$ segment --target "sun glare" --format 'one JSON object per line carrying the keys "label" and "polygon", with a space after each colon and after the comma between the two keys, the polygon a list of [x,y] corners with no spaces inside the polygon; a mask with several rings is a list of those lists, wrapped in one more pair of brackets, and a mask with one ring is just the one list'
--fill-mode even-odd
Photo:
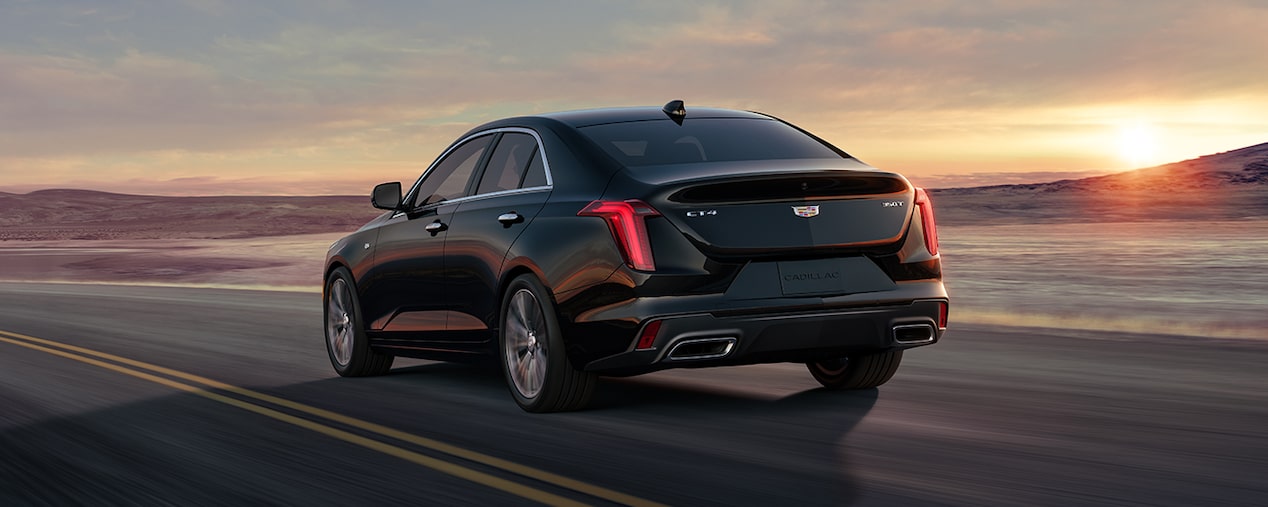
{"label": "sun glare", "polygon": [[1154,130],[1150,125],[1143,123],[1136,123],[1120,127],[1118,146],[1120,157],[1134,168],[1144,167],[1156,159],[1158,145]]}

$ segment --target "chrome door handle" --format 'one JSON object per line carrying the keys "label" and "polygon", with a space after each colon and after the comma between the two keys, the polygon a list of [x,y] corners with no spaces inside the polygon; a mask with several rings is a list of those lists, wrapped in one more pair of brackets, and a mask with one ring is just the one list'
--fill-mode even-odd
{"label": "chrome door handle", "polygon": [[511,224],[518,223],[523,221],[523,217],[517,213],[513,211],[506,213],[504,213],[498,216],[497,220],[505,226],[510,226]]}
{"label": "chrome door handle", "polygon": [[434,235],[447,229],[447,225],[437,220],[429,224],[425,228],[425,230],[430,233],[434,236]]}

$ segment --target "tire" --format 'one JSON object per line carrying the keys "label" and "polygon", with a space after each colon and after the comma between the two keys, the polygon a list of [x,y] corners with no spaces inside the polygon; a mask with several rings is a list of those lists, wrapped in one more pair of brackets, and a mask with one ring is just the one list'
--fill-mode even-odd
{"label": "tire", "polygon": [[836,390],[850,390],[875,388],[890,380],[899,367],[903,354],[901,348],[873,353],[852,355],[841,358],[807,363],[807,368],[815,379],[825,388]]}
{"label": "tire", "polygon": [[521,275],[511,281],[503,296],[501,308],[498,350],[499,362],[509,389],[517,404],[525,411],[539,413],[577,410],[586,406],[592,397],[597,380],[596,374],[577,370],[568,359],[553,301],[544,286],[533,275]]}
{"label": "tire", "polygon": [[349,377],[381,375],[390,370],[394,356],[377,352],[370,348],[366,334],[352,276],[346,268],[340,267],[333,271],[327,279],[326,285],[323,295],[326,347],[331,364],[340,376]]}

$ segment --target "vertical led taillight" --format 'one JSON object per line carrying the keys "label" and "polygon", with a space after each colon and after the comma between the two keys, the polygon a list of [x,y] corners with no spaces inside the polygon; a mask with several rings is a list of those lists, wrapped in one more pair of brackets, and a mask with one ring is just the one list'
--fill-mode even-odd
{"label": "vertical led taillight", "polygon": [[916,188],[915,204],[920,215],[924,234],[924,242],[930,254],[937,255],[939,251],[937,230],[932,203],[926,191],[922,188]]}
{"label": "vertical led taillight", "polygon": [[647,217],[660,216],[659,212],[640,200],[610,201],[595,200],[578,213],[579,216],[594,216],[604,218],[627,264],[632,268],[643,271],[654,271],[655,267],[645,221]]}

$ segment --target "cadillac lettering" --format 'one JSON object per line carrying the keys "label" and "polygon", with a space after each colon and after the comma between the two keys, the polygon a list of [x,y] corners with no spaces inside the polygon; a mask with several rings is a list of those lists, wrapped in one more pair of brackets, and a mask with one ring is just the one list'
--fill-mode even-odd
{"label": "cadillac lettering", "polygon": [[822,273],[818,272],[813,272],[811,273],[802,273],[785,275],[784,279],[788,281],[799,280],[809,280],[832,279],[840,278],[840,272],[826,272]]}

